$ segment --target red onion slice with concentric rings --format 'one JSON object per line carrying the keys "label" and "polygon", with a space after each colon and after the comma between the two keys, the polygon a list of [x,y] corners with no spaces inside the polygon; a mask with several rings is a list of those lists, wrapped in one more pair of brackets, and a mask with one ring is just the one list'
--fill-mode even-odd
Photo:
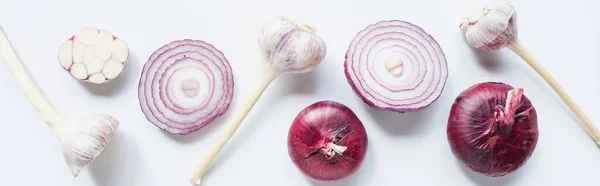
{"label": "red onion slice with concentric rings", "polygon": [[149,121],[166,132],[185,135],[198,130],[214,121],[218,117],[224,114],[228,109],[233,97],[234,81],[231,67],[224,54],[212,45],[200,40],[185,39],[172,42],[160,48],[150,56],[143,68],[139,83],[138,96],[142,111]]}
{"label": "red onion slice with concentric rings", "polygon": [[356,94],[367,104],[375,109],[402,112],[417,111],[425,108],[437,100],[444,88],[448,74],[447,62],[444,53],[435,39],[418,26],[405,21],[390,20],[375,23],[368,26],[357,34],[349,46],[345,57],[344,69],[348,82]]}

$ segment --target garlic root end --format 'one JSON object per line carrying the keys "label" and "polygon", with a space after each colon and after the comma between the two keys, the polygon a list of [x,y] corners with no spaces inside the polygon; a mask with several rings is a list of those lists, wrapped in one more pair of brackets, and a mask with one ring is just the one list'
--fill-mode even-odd
{"label": "garlic root end", "polygon": [[191,184],[194,186],[200,186],[201,180],[202,179],[197,179],[195,180],[191,180]]}

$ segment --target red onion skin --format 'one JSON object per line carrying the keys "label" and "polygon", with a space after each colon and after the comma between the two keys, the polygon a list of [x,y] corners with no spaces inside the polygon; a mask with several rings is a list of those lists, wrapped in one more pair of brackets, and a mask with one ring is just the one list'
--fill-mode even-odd
{"label": "red onion skin", "polygon": [[[336,102],[330,101],[320,101],[309,106],[300,112],[291,125],[288,135],[288,148],[290,157],[297,168],[310,179],[314,181],[327,183],[340,181],[351,176],[357,172],[361,165],[365,157],[368,144],[367,134],[365,129],[358,117],[346,106]],[[331,142],[347,148],[342,155],[338,154],[333,155],[330,159],[323,151],[327,149],[327,144]]]}
{"label": "red onion skin", "polygon": [[[509,122],[514,122],[513,126],[503,125],[501,116],[497,122],[495,114],[498,108],[504,108],[506,104],[507,92],[514,88],[510,85],[498,82],[483,82],[475,85],[462,92],[456,99],[451,109],[447,127],[447,135],[451,149],[456,158],[466,165],[472,170],[488,176],[497,177],[504,176],[523,166],[535,150],[538,139],[537,114],[535,108],[526,96],[522,95],[520,103],[517,103],[516,112],[513,117],[504,117]],[[507,116],[511,113],[506,113]]]}

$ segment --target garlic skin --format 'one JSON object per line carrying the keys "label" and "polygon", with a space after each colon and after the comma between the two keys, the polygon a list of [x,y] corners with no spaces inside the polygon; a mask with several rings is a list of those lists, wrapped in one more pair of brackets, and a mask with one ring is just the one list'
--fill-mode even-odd
{"label": "garlic skin", "polygon": [[323,39],[315,34],[315,29],[309,26],[297,23],[285,17],[277,17],[270,20],[262,26],[258,38],[258,43],[263,55],[265,62],[271,64],[269,65],[282,73],[303,73],[311,71],[317,67],[325,57],[326,51],[326,45]]}
{"label": "garlic skin", "polygon": [[105,114],[98,114],[89,117],[78,123],[72,123],[68,125],[73,127],[65,130],[72,130],[63,132],[64,136],[62,136],[62,151],[67,164],[74,177],[77,177],[81,170],[95,159],[99,155],[106,145],[110,142],[112,137],[115,133],[119,125],[118,121],[115,117]]}
{"label": "garlic skin", "polygon": [[489,0],[484,7],[469,17],[463,19],[460,25],[460,28],[464,33],[467,43],[471,46],[487,52],[499,50],[510,44],[517,39],[518,30],[516,25],[517,19],[516,12],[513,5],[511,4],[511,0]]}

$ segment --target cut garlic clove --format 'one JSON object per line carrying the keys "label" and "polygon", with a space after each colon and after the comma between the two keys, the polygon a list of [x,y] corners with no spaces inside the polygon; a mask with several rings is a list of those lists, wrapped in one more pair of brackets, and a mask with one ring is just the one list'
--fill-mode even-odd
{"label": "cut garlic clove", "polygon": [[92,74],[101,71],[105,63],[105,62],[101,60],[98,58],[93,58],[90,63],[86,65],[87,71],[88,74]]}
{"label": "cut garlic clove", "polygon": [[83,64],[73,64],[70,70],[71,75],[75,78],[78,79],[82,80],[87,78],[88,76],[88,74],[86,68]]}
{"label": "cut garlic clove", "polygon": [[61,51],[58,56],[59,62],[64,69],[66,69],[70,67],[72,65],[73,61],[73,54],[71,49],[73,48],[73,41],[70,40],[63,42],[64,43],[60,46],[59,51]]}
{"label": "cut garlic clove", "polygon": [[113,35],[110,33],[106,31],[101,30],[99,34],[97,43],[109,43],[113,44],[112,43],[114,39]]}
{"label": "cut garlic clove", "polygon": [[102,70],[102,73],[108,78],[115,78],[120,75],[120,74],[124,69],[123,70],[124,66],[123,63],[117,62],[113,60],[109,60],[111,61],[107,62]]}
{"label": "cut garlic clove", "polygon": [[112,56],[112,42],[108,43],[104,43],[101,45],[97,45],[96,48],[96,52],[95,57],[103,61],[108,61]]}
{"label": "cut garlic clove", "polygon": [[[72,50],[72,54],[73,62],[76,63],[83,63],[83,57],[85,46],[82,42],[77,40],[73,40]],[[59,51],[59,54],[69,52],[67,51]]]}
{"label": "cut garlic clove", "polygon": [[113,116],[105,114],[98,114],[89,117],[78,123],[74,123],[66,126],[71,126],[75,127],[68,130],[72,130],[64,133],[69,135],[62,136],[62,149],[64,158],[73,176],[77,177],[81,170],[95,159],[102,151],[107,144],[109,144],[119,125],[118,120]]}
{"label": "cut garlic clove", "polygon": [[[116,37],[112,34],[103,30],[91,28],[84,28],[79,31],[70,39],[66,41],[59,47],[58,56],[60,65],[76,79],[96,84],[105,83],[123,74],[129,59],[129,49],[127,44],[122,40]],[[115,64],[107,65],[110,61]]]}
{"label": "cut garlic clove", "polygon": [[99,35],[99,30],[92,28],[84,28],[75,34],[75,39],[80,41],[87,46],[89,46],[93,45],[96,41]]}
{"label": "cut garlic clove", "polygon": [[89,79],[92,83],[100,84],[105,82],[106,81],[106,77],[101,73],[94,73],[96,74],[92,74]]}
{"label": "cut garlic clove", "polygon": [[112,53],[113,57],[114,58],[118,61],[126,61],[128,58],[129,52],[127,44],[122,40],[118,39],[116,39],[113,43],[112,49]]}
{"label": "cut garlic clove", "polygon": [[90,46],[92,47],[87,47],[84,49],[83,58],[83,64],[88,65],[94,57],[96,53],[96,47],[94,46]]}

